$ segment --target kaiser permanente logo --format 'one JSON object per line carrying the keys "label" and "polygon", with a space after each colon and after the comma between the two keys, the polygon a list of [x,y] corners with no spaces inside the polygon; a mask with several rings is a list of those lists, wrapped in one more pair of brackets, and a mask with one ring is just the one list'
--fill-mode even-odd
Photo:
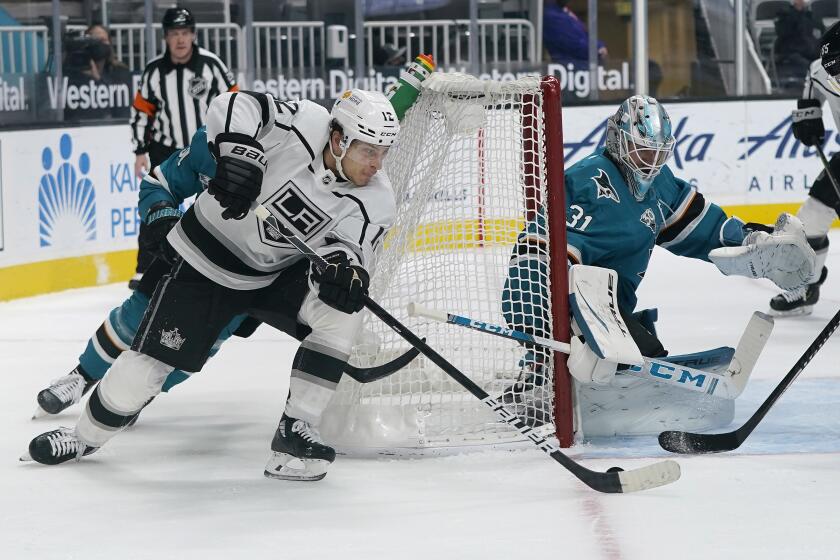
{"label": "kaiser permanente logo", "polygon": [[38,193],[40,246],[71,247],[96,238],[96,201],[94,185],[87,175],[90,170],[90,159],[87,153],[82,153],[74,159],[72,140],[70,134],[63,134],[60,139],[57,154],[48,146],[42,150],[42,164],[44,172],[39,183]]}

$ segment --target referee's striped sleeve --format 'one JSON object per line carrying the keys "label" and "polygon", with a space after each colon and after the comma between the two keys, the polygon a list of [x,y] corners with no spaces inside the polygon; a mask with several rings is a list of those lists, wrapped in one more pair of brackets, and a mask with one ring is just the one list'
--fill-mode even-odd
{"label": "referee's striped sleeve", "polygon": [[154,67],[150,65],[146,67],[142,76],[139,90],[137,91],[131,107],[131,116],[132,142],[135,153],[145,153],[147,150],[149,128],[155,117],[158,106],[158,102],[154,95],[150,86],[151,75],[154,71]]}

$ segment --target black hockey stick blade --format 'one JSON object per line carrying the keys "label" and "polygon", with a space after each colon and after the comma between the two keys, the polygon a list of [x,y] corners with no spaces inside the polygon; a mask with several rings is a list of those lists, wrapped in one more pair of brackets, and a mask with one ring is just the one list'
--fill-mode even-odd
{"label": "black hockey stick blade", "polygon": [[660,434],[658,440],[662,448],[673,453],[689,454],[717,453],[735,450],[744,442],[776,402],[795,380],[840,325],[840,312],[839,310],[823,329],[783,379],[747,422],[737,429],[731,432],[719,434],[701,434],[679,431],[665,431]]}
{"label": "black hockey stick blade", "polygon": [[[629,471],[614,468],[605,473],[593,471],[574,461],[489,394],[421,339],[369,296],[364,295],[365,307],[454,380],[495,412],[505,422],[567,469],[582,482],[594,490],[606,493],[624,493],[650,489],[674,482],[680,478],[680,467],[674,460],[667,460]],[[281,235],[305,257],[317,267],[325,267],[327,262],[303,241],[288,229],[281,229],[276,218],[261,205],[257,205],[253,212],[265,223],[272,228],[277,235]]]}
{"label": "black hockey stick blade", "polygon": [[398,371],[406,366],[418,356],[421,352],[416,348],[412,348],[400,356],[391,361],[381,365],[367,368],[361,367],[356,367],[349,364],[345,365],[344,370],[347,374],[359,383],[368,383],[382,379]]}

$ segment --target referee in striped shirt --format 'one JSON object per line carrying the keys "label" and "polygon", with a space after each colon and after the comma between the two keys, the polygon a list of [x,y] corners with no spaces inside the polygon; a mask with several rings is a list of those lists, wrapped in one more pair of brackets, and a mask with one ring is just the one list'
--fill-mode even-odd
{"label": "referee in striped shirt", "polygon": [[[237,91],[238,87],[233,75],[216,55],[196,45],[195,19],[187,8],[170,8],[165,12],[162,23],[167,50],[151,61],[145,68],[140,85],[133,102],[131,114],[132,137],[135,155],[135,174],[139,177],[155,168],[174,152],[189,145],[192,135],[203,125],[206,109],[214,97],[227,91]],[[135,289],[143,273],[155,258],[144,248],[145,227],[141,221],[136,273],[129,286]]]}

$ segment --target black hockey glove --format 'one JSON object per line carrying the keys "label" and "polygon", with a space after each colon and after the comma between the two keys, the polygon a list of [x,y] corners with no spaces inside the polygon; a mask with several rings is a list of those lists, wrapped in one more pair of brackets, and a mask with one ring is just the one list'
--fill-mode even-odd
{"label": "black hockey glove", "polygon": [[145,230],[138,240],[140,247],[159,259],[172,264],[179,258],[179,254],[174,250],[167,240],[167,234],[178,222],[182,214],[180,210],[167,201],[162,201],[155,204],[149,209],[145,221]]}
{"label": "black hockey glove", "polygon": [[259,196],[267,161],[261,144],[247,135],[235,133],[222,133],[216,136],[215,143],[210,144],[217,163],[216,174],[209,182],[208,191],[225,209],[221,218],[228,219],[233,218],[238,220],[244,218],[248,213],[252,204]]}
{"label": "black hockey glove", "polygon": [[351,264],[343,253],[337,252],[325,257],[330,264],[320,273],[312,266],[312,277],[319,285],[318,298],[331,307],[345,313],[349,314],[360,311],[364,306],[364,296],[368,294],[370,280],[367,271],[361,266]]}
{"label": "black hockey glove", "polygon": [[806,146],[822,145],[824,141],[826,131],[822,119],[821,103],[817,100],[809,99],[799,99],[797,103],[797,109],[792,112],[792,129],[794,137]]}

